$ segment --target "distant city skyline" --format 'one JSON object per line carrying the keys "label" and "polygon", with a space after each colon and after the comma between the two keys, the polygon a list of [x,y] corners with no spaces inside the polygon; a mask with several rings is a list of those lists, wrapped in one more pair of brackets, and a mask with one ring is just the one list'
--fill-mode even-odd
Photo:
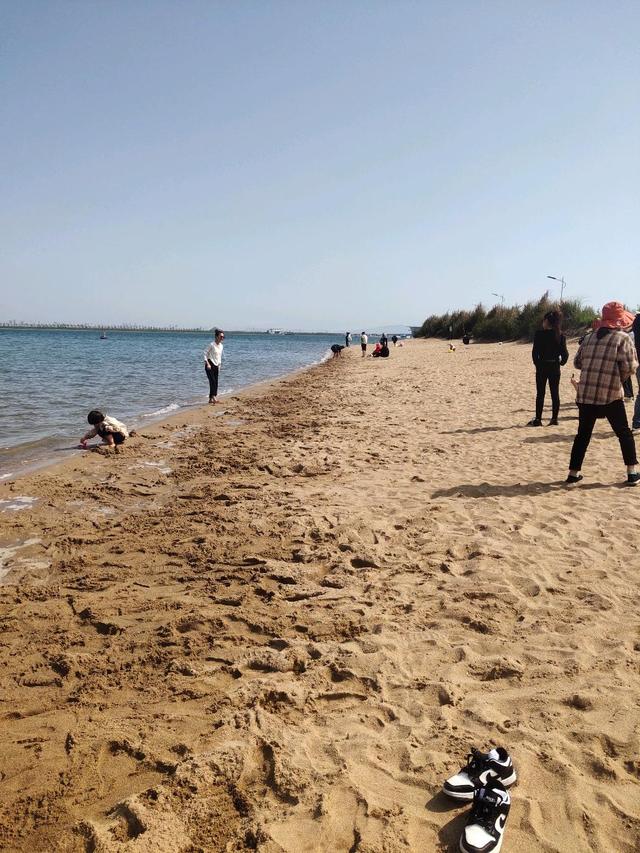
{"label": "distant city skyline", "polygon": [[306,331],[421,324],[428,314],[498,302],[519,303],[537,299],[547,288],[558,299],[563,277],[565,298],[581,298],[596,308],[615,298],[637,307],[640,264],[640,112],[638,108],[640,5],[632,2],[491,3],[395,2],[293,4],[281,2],[214,4],[201,0],[90,4],[24,2],[3,5],[0,86],[4,117],[0,203],[0,320],[252,328],[282,327]]}

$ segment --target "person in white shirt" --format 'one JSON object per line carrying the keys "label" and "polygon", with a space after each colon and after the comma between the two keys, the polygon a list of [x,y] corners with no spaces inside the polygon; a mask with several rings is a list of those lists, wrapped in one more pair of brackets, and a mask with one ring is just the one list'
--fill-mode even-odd
{"label": "person in white shirt", "polygon": [[217,403],[219,370],[221,365],[223,350],[224,332],[217,328],[214,331],[214,340],[205,348],[204,355],[205,369],[209,382],[209,404]]}
{"label": "person in white shirt", "polygon": [[368,341],[368,338],[364,330],[361,334],[360,338],[362,353],[362,358],[366,357],[366,353]]}
{"label": "person in white shirt", "polygon": [[114,417],[106,416],[101,412],[97,410],[91,410],[87,417],[87,422],[93,426],[80,440],[81,447],[86,447],[86,442],[91,438],[98,436],[102,437],[103,444],[113,447],[123,444],[130,434],[126,426]]}

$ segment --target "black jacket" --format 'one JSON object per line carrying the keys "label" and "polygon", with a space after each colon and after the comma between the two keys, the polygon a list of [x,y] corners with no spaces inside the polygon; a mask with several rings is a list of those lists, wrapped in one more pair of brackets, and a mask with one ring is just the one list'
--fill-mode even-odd
{"label": "black jacket", "polygon": [[558,342],[554,329],[547,330],[543,329],[535,332],[533,344],[532,355],[533,362],[537,367],[547,364],[554,364],[565,365],[569,356],[566,344],[566,339],[563,334]]}

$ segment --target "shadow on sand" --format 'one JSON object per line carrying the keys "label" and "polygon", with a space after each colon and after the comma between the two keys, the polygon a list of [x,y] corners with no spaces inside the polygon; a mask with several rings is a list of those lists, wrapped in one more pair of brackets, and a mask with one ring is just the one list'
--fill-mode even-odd
{"label": "shadow on sand", "polygon": [[628,488],[626,482],[612,483],[581,483],[574,485],[568,486],[563,479],[552,482],[539,482],[504,484],[491,484],[487,483],[475,484],[462,484],[446,489],[435,490],[432,494],[432,498],[450,497],[457,496],[477,498],[494,497],[512,497],[535,496],[551,492],[561,492],[565,491],[619,488]]}
{"label": "shadow on sand", "polygon": [[526,428],[526,425],[518,424],[506,426],[492,426],[456,429],[452,431],[441,431],[440,434],[445,435],[468,434],[479,434],[484,433]]}
{"label": "shadow on sand", "polygon": [[470,803],[463,801],[459,802],[449,799],[444,793],[440,792],[426,803],[426,809],[431,812],[440,813],[457,812],[438,831],[438,837],[443,848],[451,852],[459,850],[459,841],[468,817]]}

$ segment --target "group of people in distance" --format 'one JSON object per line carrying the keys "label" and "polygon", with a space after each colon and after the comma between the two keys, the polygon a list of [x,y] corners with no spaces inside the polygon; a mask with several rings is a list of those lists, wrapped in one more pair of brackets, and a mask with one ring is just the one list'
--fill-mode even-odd
{"label": "group of people in distance", "polygon": [[[581,371],[579,381],[572,376],[579,416],[578,430],[573,443],[566,483],[573,484],[583,479],[581,470],[596,420],[606,418],[619,441],[627,473],[627,484],[634,486],[640,482],[640,476],[633,433],[628,423],[624,402],[624,386],[635,372],[640,384],[639,354],[640,346],[640,312],[635,317],[616,301],[603,305],[601,318],[594,321],[592,330],[580,342],[574,361],[575,368]],[[532,352],[532,357],[536,370],[536,415],[527,425],[534,427],[542,426],[542,415],[547,383],[551,391],[552,413],[548,426],[558,425],[560,403],[559,390],[561,367],[567,363],[569,356],[565,336],[561,333],[562,317],[560,311],[550,311],[544,316],[542,329],[535,333]],[[632,425],[633,429],[640,429],[640,390],[636,399]],[[633,343],[629,333],[635,334]]]}
{"label": "group of people in distance", "polygon": [[[388,339],[385,333],[382,333],[379,341],[375,346],[371,357],[389,357]],[[368,339],[367,332],[363,331],[360,336],[360,342],[363,359],[367,355]],[[345,333],[345,347],[350,347],[352,336],[350,332]],[[397,346],[398,338],[394,333],[391,339],[394,346]],[[334,344],[331,348],[335,355],[334,347],[339,346]]]}

